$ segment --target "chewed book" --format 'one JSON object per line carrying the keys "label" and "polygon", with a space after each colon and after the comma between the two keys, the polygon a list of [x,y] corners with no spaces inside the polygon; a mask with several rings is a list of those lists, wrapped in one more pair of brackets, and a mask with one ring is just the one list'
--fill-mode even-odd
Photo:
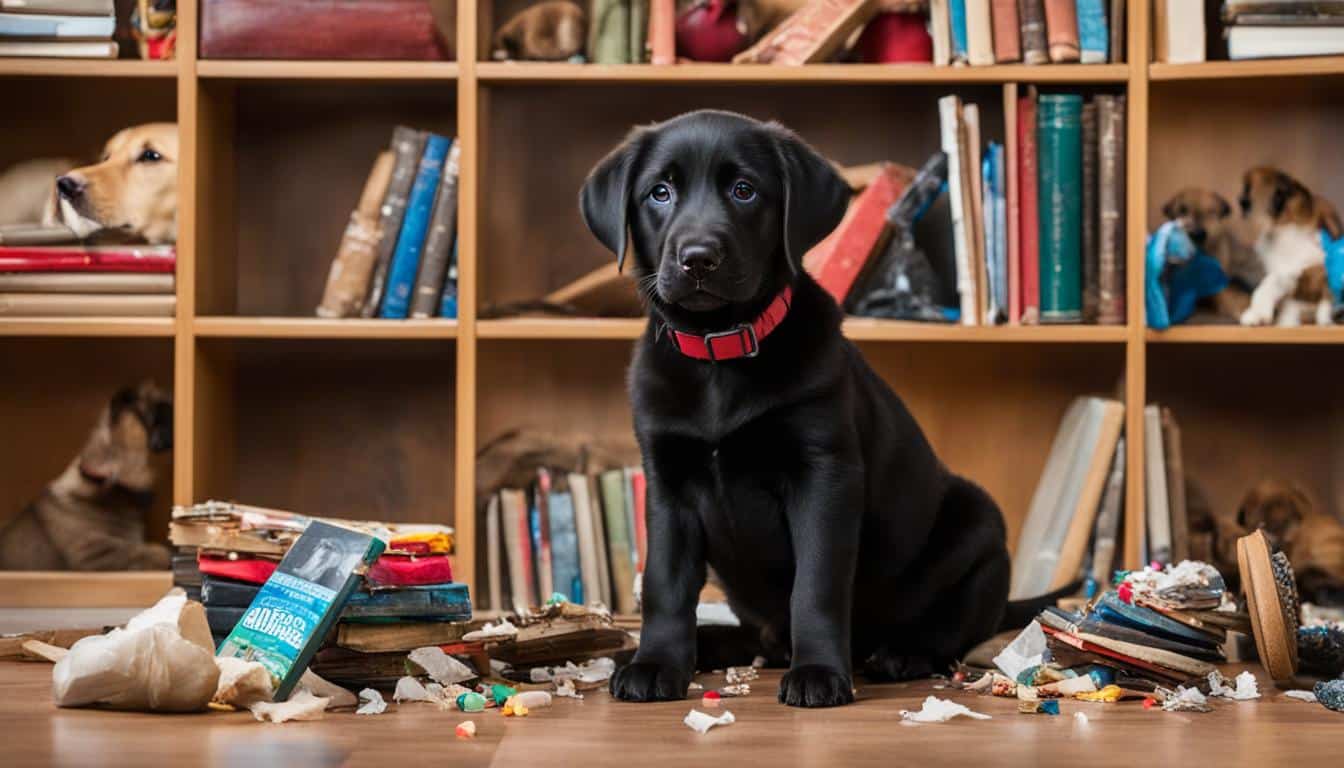
{"label": "chewed book", "polygon": [[259,662],[270,672],[275,688],[274,701],[286,700],[323,641],[337,620],[366,569],[384,550],[385,542],[373,535],[359,530],[315,519],[294,543],[219,648],[217,654]]}

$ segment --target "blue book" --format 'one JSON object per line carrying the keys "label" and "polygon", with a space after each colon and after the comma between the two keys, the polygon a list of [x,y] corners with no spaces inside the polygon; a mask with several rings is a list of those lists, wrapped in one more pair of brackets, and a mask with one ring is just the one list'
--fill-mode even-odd
{"label": "blue book", "polygon": [[115,16],[52,15],[41,13],[23,13],[20,5],[15,13],[0,12],[0,37],[9,38],[55,39],[74,40],[94,38],[111,39],[114,33],[116,24]]}
{"label": "blue book", "polygon": [[453,244],[451,258],[440,301],[439,312],[439,318],[456,319],[458,315],[458,244],[456,238]]}
{"label": "blue book", "polygon": [[1085,64],[1096,63],[1107,63],[1109,54],[1109,35],[1107,18],[1104,0],[1077,0],[1077,14],[1080,55],[1080,61]]}
{"label": "blue book", "polygon": [[456,583],[367,590],[360,589],[353,592],[341,617],[347,621],[359,621],[394,618],[425,621],[467,621],[471,619],[472,609],[467,585]]}
{"label": "blue book", "polygon": [[998,219],[995,214],[996,204],[995,200],[996,190],[994,176],[993,149],[994,143],[990,142],[984,151],[981,164],[981,180],[983,192],[983,251],[985,255],[988,299],[987,304],[987,324],[995,324],[1000,311],[997,301],[997,291],[993,289],[998,282],[996,248]]}
{"label": "blue book", "polygon": [[968,37],[966,20],[967,18],[965,0],[949,0],[949,10],[952,44],[952,60],[965,63],[968,59]]}
{"label": "blue book", "polygon": [[555,590],[566,595],[570,602],[582,605],[585,601],[582,586],[576,522],[571,493],[564,491],[552,491],[548,498],[548,508],[550,527],[553,582]]}
{"label": "blue book", "polygon": [[449,138],[429,133],[416,178],[407,201],[407,208],[389,267],[386,289],[378,316],[385,319],[405,319],[409,316],[410,305],[433,207],[447,155],[452,143]]}
{"label": "blue book", "polygon": [[999,319],[1006,319],[1009,305],[1008,290],[1008,224],[1007,220],[1005,150],[1003,144],[991,143],[993,151],[994,208],[996,240],[994,244],[994,251],[997,268],[994,290],[998,305]]}

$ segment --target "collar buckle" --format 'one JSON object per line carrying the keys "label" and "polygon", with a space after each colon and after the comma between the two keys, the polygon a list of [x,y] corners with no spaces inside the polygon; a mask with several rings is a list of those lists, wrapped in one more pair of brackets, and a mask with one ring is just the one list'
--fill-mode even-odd
{"label": "collar buckle", "polygon": [[750,347],[743,343],[744,353],[735,357],[754,358],[759,355],[759,342],[754,327],[750,324],[743,323],[730,330],[706,334],[703,338],[710,360],[715,362],[719,361],[714,352],[714,340],[721,338],[741,338],[745,333],[745,340],[750,340]]}

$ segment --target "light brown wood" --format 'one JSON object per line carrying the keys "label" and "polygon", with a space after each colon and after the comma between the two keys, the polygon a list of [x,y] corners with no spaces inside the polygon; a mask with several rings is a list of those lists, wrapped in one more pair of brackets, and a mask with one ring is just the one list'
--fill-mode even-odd
{"label": "light brown wood", "polygon": [[1229,61],[1214,61],[1186,64],[1175,64],[1155,62],[1148,65],[1148,78],[1155,81],[1174,80],[1240,79],[1270,77],[1298,77],[1324,75],[1336,75],[1344,73],[1344,57],[1322,57]]}
{"label": "light brown wood", "polygon": [[209,316],[195,318],[191,326],[197,337],[320,339],[442,339],[457,337],[459,325],[456,321],[437,319],[424,320],[336,319],[292,317],[256,317]]}
{"label": "light brown wood", "polygon": [[110,78],[141,78],[146,77],[175,78],[178,71],[177,63],[170,61],[109,60],[51,59],[31,58],[0,58],[0,76],[81,77]]}
{"label": "light brown wood", "polygon": [[0,571],[0,609],[15,608],[142,608],[153,604],[172,587],[172,577],[169,571],[136,571],[94,574],[77,572],[46,572],[36,571],[22,572]]}
{"label": "light brown wood", "polygon": [[1144,245],[1147,230],[1143,219],[1137,212],[1146,210],[1149,126],[1149,98],[1146,65],[1150,58],[1150,2],[1128,3],[1127,57],[1130,75],[1126,96],[1126,159],[1125,236],[1127,264],[1126,277],[1126,303],[1128,339],[1126,347],[1123,399],[1126,405],[1125,438],[1125,507],[1120,559],[1124,568],[1142,567],[1145,536],[1144,450],[1143,406],[1146,402],[1146,358],[1143,330],[1145,324]]}
{"label": "light brown wood", "polygon": [[8,318],[0,321],[0,336],[107,337],[173,337],[175,333],[175,321],[170,318]]}
{"label": "light brown wood", "polygon": [[490,62],[477,65],[477,77],[484,84],[597,82],[639,84],[670,83],[717,83],[740,84],[756,83],[817,85],[867,83],[890,84],[936,83],[944,84],[1024,82],[1039,83],[1123,83],[1128,77],[1128,68],[1122,64],[1030,66],[1024,65],[1001,65],[978,67],[940,67],[918,64],[823,64],[801,67],[692,63],[669,66],[632,65],[588,65],[563,63],[511,62]]}
{"label": "light brown wood", "polygon": [[1146,343],[1151,344],[1247,344],[1254,345],[1277,344],[1319,344],[1332,345],[1344,343],[1344,328],[1337,326],[1322,327],[1308,326],[1286,328],[1276,327],[1250,327],[1229,324],[1225,325],[1194,325],[1178,326],[1162,331],[1146,331]]}
{"label": "light brown wood", "polygon": [[372,80],[452,80],[459,76],[457,62],[346,61],[203,60],[196,63],[196,73],[202,79],[336,80],[349,81]]}
{"label": "light brown wood", "polygon": [[[457,135],[462,147],[459,169],[458,232],[457,254],[459,287],[458,310],[462,338],[457,347],[457,364],[455,416],[457,423],[453,444],[454,471],[457,477],[452,506],[441,521],[454,524],[457,534],[456,561],[454,577],[468,584],[473,596],[477,596],[476,517],[474,495],[478,373],[476,332],[477,316],[481,182],[480,167],[485,120],[481,104],[489,103],[476,85],[477,38],[479,3],[461,2],[458,8],[457,51],[466,75],[458,81]],[[486,8],[486,25],[490,17]]]}

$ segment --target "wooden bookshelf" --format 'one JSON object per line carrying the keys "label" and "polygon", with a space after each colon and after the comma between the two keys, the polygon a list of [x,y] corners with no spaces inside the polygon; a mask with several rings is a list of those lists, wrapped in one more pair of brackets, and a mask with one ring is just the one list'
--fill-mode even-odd
{"label": "wooden bookshelf", "polygon": [[[1241,168],[1260,162],[1282,163],[1335,201],[1344,201],[1336,131],[1344,115],[1344,58],[1168,65],[1149,62],[1149,3],[1130,3],[1126,65],[965,67],[829,65],[783,68],[716,65],[610,66],[485,61],[494,21],[521,7],[521,1],[459,2],[458,62],[199,61],[196,3],[179,3],[179,58],[177,62],[0,60],[0,98],[26,103],[28,117],[0,148],[0,162],[76,151],[90,157],[105,138],[123,125],[176,117],[181,129],[177,311],[175,319],[0,319],[0,369],[11,373],[0,418],[19,437],[0,446],[0,516],[18,508],[66,465],[113,387],[149,375],[174,386],[175,444],[150,526],[162,533],[168,505],[221,496],[322,514],[442,521],[458,527],[458,576],[476,581],[475,453],[506,428],[528,427],[632,446],[625,382],[631,344],[643,331],[643,320],[575,318],[477,319],[483,307],[543,294],[609,258],[585,231],[574,204],[578,186],[590,166],[634,125],[706,105],[782,120],[839,162],[921,162],[938,144],[936,97],[953,91],[980,104],[987,138],[1002,139],[1002,99],[1023,84],[1127,94],[1127,324],[1120,326],[958,327],[850,318],[843,329],[908,403],[948,466],[983,483],[1003,506],[1013,545],[1065,403],[1080,393],[1112,394],[1127,401],[1126,562],[1138,565],[1144,506],[1142,407],[1151,401],[1171,405],[1183,428],[1188,470],[1224,508],[1262,467],[1297,476],[1321,499],[1344,499],[1344,479],[1333,468],[1344,440],[1344,405],[1335,393],[1344,329],[1189,326],[1158,333],[1143,326],[1143,241],[1167,194],[1201,179],[1233,196]],[[454,134],[462,141],[458,246],[460,315],[457,321],[325,320],[311,317],[334,249],[373,157],[397,122]],[[3,584],[38,601],[67,599],[88,581],[97,595],[125,588],[125,576],[12,577]],[[165,583],[162,575],[143,576],[127,594],[147,599]]]}

